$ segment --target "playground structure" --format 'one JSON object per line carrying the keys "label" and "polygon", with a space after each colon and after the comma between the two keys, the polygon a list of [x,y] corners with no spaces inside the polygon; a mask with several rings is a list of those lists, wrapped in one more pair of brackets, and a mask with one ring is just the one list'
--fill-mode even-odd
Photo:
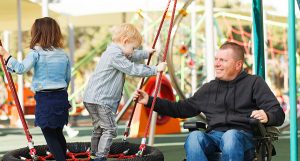
{"label": "playground structure", "polygon": [[[191,73],[192,69],[196,69],[196,87],[198,88],[205,80],[205,68],[204,51],[200,49],[204,46],[205,39],[203,34],[204,10],[201,9],[196,11],[197,13],[196,19],[198,20],[196,25],[197,35],[196,43],[199,44],[194,54],[191,50],[191,46],[192,32],[189,28],[191,15],[190,6],[193,0],[187,0],[184,4],[176,16],[174,22],[174,31],[172,34],[170,49],[170,53],[167,58],[168,64],[168,74],[177,96],[181,99],[192,94],[192,84],[195,82],[191,82],[194,73]],[[287,38],[286,40],[287,24],[270,20],[266,20],[265,27],[270,30],[266,31],[267,43],[267,57],[270,57],[266,61],[268,64],[266,69],[268,74],[267,81],[274,81],[270,83],[276,85],[284,91],[288,90],[288,84],[287,54]],[[244,46],[246,53],[246,69],[251,72],[253,67],[251,32],[251,19],[250,15],[232,13],[222,10],[214,12],[214,25],[217,31],[217,38],[216,42],[222,42],[226,40],[235,42]],[[99,56],[105,48],[110,39],[108,35],[101,43],[73,65],[72,73],[73,78],[83,70],[80,68],[92,61],[95,56]],[[75,90],[70,96],[70,101],[72,105],[71,116],[79,116],[84,109],[80,98],[85,86],[85,82],[79,86],[77,85]],[[130,22],[142,26],[140,19],[152,24],[144,29],[143,33],[152,32],[158,25],[158,21],[151,20],[151,15],[139,10]],[[34,113],[34,105],[33,94],[26,86],[24,89],[24,109],[25,115]],[[139,80],[132,78],[127,78],[126,85],[124,91],[125,94],[123,100],[124,104],[120,105],[122,108],[126,102],[130,101],[130,95],[135,89],[135,85]],[[12,103],[10,94],[6,102],[2,107],[3,113],[7,114],[11,121],[11,126],[15,126],[17,121],[17,117],[12,117],[13,112],[11,110],[14,106]],[[282,35],[275,41],[272,31],[278,32]],[[164,42],[166,32],[162,30],[163,32],[158,43]],[[280,68],[276,68],[278,64],[280,64]],[[124,120],[129,116],[121,118]],[[283,82],[276,81],[283,79]],[[222,24],[223,29],[219,25]]]}
{"label": "playground structure", "polygon": [[[49,156],[44,157],[39,153],[33,145],[32,137],[28,129],[27,123],[26,123],[20,102],[12,78],[11,74],[7,71],[4,59],[2,54],[1,59],[2,68],[8,81],[8,83],[16,105],[18,113],[20,117],[22,124],[24,130],[28,141],[29,152],[30,156],[29,158],[25,158],[25,160],[45,160]],[[132,151],[132,149],[129,149],[119,154],[117,154],[117,158],[125,159],[128,158],[132,158],[135,160],[136,156],[140,160],[144,160],[145,157],[147,161],[151,155],[146,153],[146,137],[147,137],[151,118],[156,98],[161,85],[162,75],[162,70],[158,75],[156,80],[154,98],[154,102],[150,110],[149,117],[144,136],[138,150],[135,154],[128,156],[123,156],[129,152],[127,151]],[[175,15],[177,1],[175,0],[174,5],[172,12],[172,16],[171,21],[169,25],[168,36],[162,62],[166,60],[166,56],[168,52],[168,48],[170,37],[171,31],[172,31],[174,15]],[[163,16],[154,42],[152,48],[155,48],[156,43],[159,35],[167,12],[170,4],[172,0],[169,0],[165,11]],[[135,108],[137,104],[136,100],[134,107],[131,117],[129,121],[128,128],[130,128],[131,121]],[[163,160],[163,156],[158,159],[158,155],[154,156],[154,160]],[[142,78],[139,89],[141,89],[144,83],[144,78]],[[16,156],[16,159],[22,159],[22,154]],[[8,158],[11,160],[10,155],[4,156],[4,160]],[[148,59],[147,65],[149,65],[151,58],[151,54]],[[113,153],[108,156],[114,158],[115,156]],[[124,146],[126,142],[126,138],[125,138],[122,144]],[[128,132],[123,134],[126,137],[128,136]],[[0,45],[2,48],[2,43],[0,40]],[[172,90],[169,84],[168,88]],[[87,160],[90,160],[89,154]],[[74,158],[71,160],[78,160]],[[90,150],[86,150],[87,153]],[[79,153],[76,150],[75,153]],[[24,90],[21,87],[19,88]],[[148,148],[147,149],[149,152]]]}
{"label": "playground structure", "polygon": [[[190,49],[191,39],[191,32],[189,26],[190,13],[186,10],[194,0],[190,0],[185,2],[185,3],[178,13],[174,23],[175,28],[175,32],[172,33],[172,43],[170,46],[170,52],[173,53],[168,55],[168,65],[170,78],[173,86],[180,98],[185,98],[186,95],[191,95],[192,91],[190,82],[192,75],[189,71],[193,68],[197,69],[196,81],[198,88],[205,80],[205,73],[203,73],[205,60],[203,59],[204,55],[203,51],[200,50],[205,40],[202,32],[197,33],[197,43],[199,46],[196,53],[192,53]],[[247,54],[247,69],[252,70],[253,59],[251,58],[252,52],[251,31],[249,31],[251,23],[251,17],[243,14],[234,14],[229,12],[219,11],[214,12],[215,26],[217,32],[218,38],[217,42],[222,42],[226,36],[227,40],[232,41],[244,46]],[[279,78],[285,79],[283,85],[279,85],[285,91],[287,91],[288,85],[288,81],[287,77],[288,69],[286,68],[287,56],[286,24],[284,23],[267,20],[266,23],[266,28],[278,28],[278,29],[282,35],[275,43],[273,37],[272,32],[268,31],[267,34],[268,57],[271,57],[266,61],[268,62],[267,69],[270,76],[266,78],[269,81],[277,81],[278,75],[283,74],[284,76]],[[87,54],[78,62],[73,67],[72,76],[76,76],[79,70],[80,66],[83,66],[92,60],[96,56],[100,54],[104,50],[109,38],[104,41],[96,48]],[[79,115],[82,110],[82,105],[78,99],[84,88],[84,84],[83,84],[75,89],[77,89],[70,97],[73,106],[71,113],[73,115]],[[148,32],[157,27],[158,21],[153,22],[151,16],[141,10],[139,10],[131,21],[134,23],[140,18],[146,21],[152,21],[151,26],[145,29],[144,33]],[[203,31],[204,14],[203,10],[198,10],[196,29],[198,31]],[[25,92],[24,101],[25,114],[27,114],[26,110],[35,103],[30,100],[32,94],[29,92]],[[10,104],[9,97],[4,106],[5,112],[9,115],[11,107],[5,107]],[[129,90],[125,88],[125,97],[129,98],[131,93],[134,89],[135,85]],[[281,68],[274,68],[279,71],[268,70],[273,68],[279,63]],[[32,109],[28,110],[28,114],[34,114]],[[219,24],[225,24],[223,29],[221,29]],[[133,81],[134,85],[138,81],[132,80]],[[234,26],[231,22],[237,22]],[[27,104],[27,97],[30,103]],[[281,47],[276,49],[274,46]],[[28,87],[23,89],[27,91]],[[125,99],[125,102],[129,99]],[[274,84],[279,84],[275,82]]]}
{"label": "playground structure", "polygon": [[[203,32],[199,32],[195,35],[192,35],[191,27],[189,22],[191,18],[187,12],[188,9],[193,0],[191,0],[186,2],[185,6],[181,10],[175,19],[175,28],[172,37],[171,53],[168,57],[168,68],[172,84],[181,99],[192,94],[192,84],[195,82],[191,82],[193,76],[192,69],[195,68],[197,72],[196,75],[196,80],[197,87],[201,86],[205,80],[206,73],[204,72],[205,64],[205,51],[200,49],[205,48],[205,37]],[[265,33],[267,38],[266,42],[266,63],[267,61],[266,69],[268,74],[267,79],[272,84],[286,92],[288,91],[288,79],[287,72],[288,74],[287,63],[288,62],[287,55],[287,40],[286,31],[287,25],[282,22],[277,22],[273,20],[266,20],[264,25],[267,30]],[[214,12],[214,27],[216,31],[216,47],[223,43],[225,41],[232,41],[244,47],[246,52],[246,64],[245,68],[249,73],[253,73],[252,69],[254,60],[253,59],[251,24],[252,20],[249,13],[237,13],[221,10]],[[198,23],[196,25],[195,30],[200,31],[204,31],[204,10],[199,10],[196,18]],[[191,50],[191,42],[192,36],[196,37],[196,42],[198,46],[195,53]],[[282,79],[285,79],[281,82],[276,82],[279,78],[279,74],[285,74]],[[274,37],[273,32],[281,34],[275,40]],[[280,63],[280,68],[275,68],[275,71],[272,69]]]}
{"label": "playground structure", "polygon": [[[196,77],[197,87],[199,87],[205,80],[206,73],[202,71],[205,67],[204,53],[200,47],[204,47],[205,37],[201,32],[197,33],[197,43],[199,46],[195,53],[191,52],[191,37],[189,27],[188,17],[190,18],[187,9],[192,2],[193,1],[186,1],[183,8],[178,13],[174,22],[175,32],[172,33],[172,39],[170,47],[170,53],[167,58],[168,64],[168,76],[169,74],[173,86],[176,91],[176,95],[180,98],[183,98],[192,94],[192,89],[190,81],[192,78],[192,73],[187,72],[193,68],[197,69]],[[217,30],[218,39],[216,44],[228,40],[238,43],[244,46],[247,54],[247,64],[246,68],[253,71],[252,66],[254,61],[252,57],[252,51],[253,42],[251,38],[251,30],[249,30],[249,26],[251,26],[251,17],[237,14],[233,14],[228,12],[221,11],[214,13],[215,21],[215,27]],[[288,88],[288,69],[286,68],[287,64],[287,24],[267,20],[269,26],[274,25],[277,30],[281,30],[282,37],[277,40],[274,39],[273,32],[270,31],[264,36],[268,38],[267,45],[268,56],[266,56],[271,58],[265,61],[268,62],[266,73],[272,73],[267,77],[267,81],[274,81],[277,77],[271,69],[275,68],[285,75],[283,77],[284,81],[283,85],[279,85],[286,91]],[[82,110],[82,103],[77,101],[84,88],[84,84],[76,89],[73,94],[70,95],[70,100],[73,106],[71,113],[73,115],[80,115]],[[101,46],[88,54],[82,60],[82,64],[86,64],[95,56],[100,54],[104,49],[107,42],[102,45],[98,45]],[[130,101],[130,94],[135,88],[138,81],[133,78],[130,82],[135,85],[127,85],[134,87],[129,87],[125,90],[127,99],[124,100],[124,102]],[[196,26],[198,27],[197,31],[203,31],[203,26],[201,25],[204,21],[204,11],[197,11],[199,20]],[[28,93],[28,97],[24,94],[24,111],[32,112],[26,102],[27,98],[30,99],[30,93]],[[72,74],[75,76],[79,69],[81,63],[77,62],[80,65],[74,64]],[[152,17],[144,13],[142,18],[149,19]],[[278,68],[278,60],[282,69]],[[157,27],[157,23],[151,27],[155,28]],[[231,25],[233,21],[236,25]],[[163,41],[164,37],[162,37],[160,41]],[[141,12],[136,15],[142,15]],[[220,26],[224,26],[223,30]]]}

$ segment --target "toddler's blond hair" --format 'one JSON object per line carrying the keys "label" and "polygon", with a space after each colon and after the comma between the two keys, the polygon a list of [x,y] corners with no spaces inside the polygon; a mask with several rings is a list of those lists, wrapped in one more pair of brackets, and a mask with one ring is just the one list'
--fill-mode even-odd
{"label": "toddler's blond hair", "polygon": [[128,38],[128,41],[133,42],[137,42],[140,46],[142,42],[142,36],[138,30],[134,25],[125,23],[114,27],[112,31],[112,41],[116,43],[120,43],[123,38]]}

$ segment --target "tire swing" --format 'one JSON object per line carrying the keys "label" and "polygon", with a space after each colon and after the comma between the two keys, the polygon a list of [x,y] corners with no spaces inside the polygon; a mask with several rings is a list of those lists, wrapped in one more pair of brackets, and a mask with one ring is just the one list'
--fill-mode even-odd
{"label": "tire swing", "polygon": [[[115,161],[121,160],[124,161],[157,161],[164,160],[163,155],[157,148],[149,147],[147,146],[145,152],[144,150],[145,155],[142,156],[144,157],[126,158],[122,159],[118,158],[114,158],[113,159],[114,155],[118,155],[121,152],[126,151],[130,148],[130,151],[128,151],[127,155],[134,155],[139,149],[139,145],[137,144],[127,143],[128,142],[124,143],[113,143],[110,149],[110,159],[108,160]],[[89,153],[90,143],[86,142],[75,142],[73,143],[68,143],[67,146],[69,152],[67,152],[67,161],[89,161],[90,159]],[[26,148],[22,148],[11,151],[7,153],[3,156],[2,161],[29,161],[33,160],[31,156],[30,155],[28,147],[24,147]],[[35,146],[37,158],[36,161],[45,161],[54,160],[53,156],[47,152],[48,147],[45,145],[38,145],[40,146]]]}
{"label": "tire swing", "polygon": [[[4,60],[2,56],[0,56],[2,67],[8,81],[9,86],[13,96],[18,112],[28,143],[28,147],[18,149],[14,150],[8,152],[3,156],[2,161],[43,161],[55,160],[52,154],[48,152],[48,145],[42,145],[34,146],[32,136],[29,131],[27,124],[24,117],[22,108],[21,107],[13,81],[11,74],[7,70],[5,66]],[[163,161],[164,159],[163,155],[157,148],[146,146],[142,156],[136,156],[136,154],[139,150],[139,145],[126,142],[117,143],[117,142],[112,144],[110,148],[110,152],[109,156],[110,160],[119,161],[117,160],[128,161]],[[90,142],[75,142],[73,143],[67,143],[67,161],[90,161]],[[0,41],[0,46],[2,46],[1,39]]]}

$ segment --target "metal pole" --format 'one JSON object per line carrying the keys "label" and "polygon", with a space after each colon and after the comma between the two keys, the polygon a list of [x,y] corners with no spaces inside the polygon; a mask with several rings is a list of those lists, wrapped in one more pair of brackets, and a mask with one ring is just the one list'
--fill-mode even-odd
{"label": "metal pole", "polygon": [[185,80],[184,76],[185,78],[185,55],[180,55],[180,87],[183,92],[184,90]]}
{"label": "metal pole", "polygon": [[[17,5],[18,21],[18,44],[17,59],[20,63],[21,62],[23,58],[22,53],[23,52],[22,45],[22,36],[21,19],[21,0],[17,0]],[[24,110],[24,106],[23,91],[24,84],[23,79],[23,75],[18,75],[18,94],[20,105],[22,109],[23,110]]]}
{"label": "metal pole", "polygon": [[157,112],[153,111],[152,117],[151,120],[149,135],[149,139],[148,144],[149,146],[153,146],[155,138],[154,135],[155,137],[156,124],[157,116]]}
{"label": "metal pole", "polygon": [[[267,28],[267,24],[265,23],[263,23],[263,34],[264,42],[263,40],[264,46],[264,61],[265,65],[264,63],[265,67],[264,65],[264,71],[268,71],[268,49],[267,45],[268,37]],[[263,17],[263,22],[266,22],[267,20],[267,14],[264,10],[262,11]],[[267,82],[269,81],[269,80],[266,73],[265,73],[264,77]]]}
{"label": "metal pole", "polygon": [[253,27],[254,45],[254,57],[255,61],[254,65],[254,72],[255,74],[260,76],[265,79],[265,75],[264,54],[264,45],[263,26],[263,22],[262,1],[260,0],[253,0],[252,9],[253,23]]}
{"label": "metal pole", "polygon": [[3,46],[8,53],[10,48],[9,46],[10,46],[9,40],[10,42],[10,32],[8,31],[4,31],[3,34]]}
{"label": "metal pole", "polygon": [[[70,21],[69,19],[68,22],[69,20],[68,24],[69,38],[69,44],[70,60],[70,66],[73,67],[74,63],[74,55],[75,47],[74,32],[74,28],[71,22]],[[74,93],[75,84],[74,81],[74,77],[71,78],[71,84],[70,82],[71,91],[69,92]]]}
{"label": "metal pole", "polygon": [[[144,32],[143,31],[144,35],[143,34],[144,42],[144,47],[148,47],[149,39],[149,33],[147,31],[149,30],[147,30],[149,26],[148,18],[147,20],[144,16],[143,20],[143,24]],[[145,15],[148,13],[144,13]],[[148,2],[149,1],[145,2],[148,3]]]}
{"label": "metal pole", "polygon": [[44,17],[48,17],[49,13],[48,15],[48,0],[42,0],[42,16]]}
{"label": "metal pole", "polygon": [[[149,133],[149,138],[148,145],[151,146],[154,144],[155,136],[156,126],[157,116],[157,112],[153,111],[152,114],[151,119]],[[158,90],[158,95],[156,96],[161,96],[159,95],[160,93],[161,85],[160,87],[159,85]],[[156,76],[156,82],[158,82],[159,78],[160,77]],[[153,91],[152,96],[154,96],[154,92]]]}
{"label": "metal pole", "polygon": [[[196,32],[196,3],[194,0],[191,4],[192,9],[191,12],[191,57],[194,62],[196,62],[197,62],[196,57],[196,39],[197,41]],[[192,82],[192,93],[193,95],[196,91],[197,87],[197,78],[196,63],[193,65],[191,73]]]}
{"label": "metal pole", "polygon": [[297,125],[297,119],[296,90],[296,41],[295,20],[295,1],[293,0],[289,0],[289,4],[288,11],[289,15],[288,16],[288,46],[289,66],[289,88],[290,108],[290,160],[293,161],[298,161],[298,146]]}
{"label": "metal pole", "polygon": [[131,96],[127,101],[120,112],[117,114],[116,121],[118,123],[123,115],[124,115],[129,106],[130,105],[132,100],[133,100],[133,95],[134,97],[133,93]]}
{"label": "metal pole", "polygon": [[[10,42],[9,44],[10,40],[10,32],[8,31],[4,31],[3,34],[3,46],[9,54],[10,52],[9,53],[10,48]],[[8,83],[7,79],[8,78],[4,77],[4,82],[7,83]]]}
{"label": "metal pole", "polygon": [[206,69],[207,73],[206,74],[207,76],[206,81],[209,82],[209,81],[214,79],[215,78],[214,67],[214,57],[215,53],[214,48],[214,38],[213,19],[213,1],[211,0],[205,0],[205,15],[206,21],[205,25],[206,39]]}

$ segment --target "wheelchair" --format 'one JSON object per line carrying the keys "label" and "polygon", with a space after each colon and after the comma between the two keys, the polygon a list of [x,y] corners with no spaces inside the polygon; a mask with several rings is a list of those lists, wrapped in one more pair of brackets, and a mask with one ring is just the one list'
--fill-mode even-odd
{"label": "wheelchair", "polygon": [[[254,160],[252,161],[271,161],[272,157],[276,155],[276,151],[273,142],[278,140],[278,137],[280,133],[278,129],[276,127],[272,126],[265,126],[256,119],[251,119],[250,118],[249,123],[253,131],[253,137],[255,152]],[[184,129],[188,129],[189,131],[190,132],[201,129],[206,130],[207,126],[207,124],[201,121],[195,121],[191,122],[184,122],[183,127]],[[208,160],[211,161],[220,161],[221,159],[221,153],[220,151],[216,151],[213,155],[214,156],[207,156]]]}

